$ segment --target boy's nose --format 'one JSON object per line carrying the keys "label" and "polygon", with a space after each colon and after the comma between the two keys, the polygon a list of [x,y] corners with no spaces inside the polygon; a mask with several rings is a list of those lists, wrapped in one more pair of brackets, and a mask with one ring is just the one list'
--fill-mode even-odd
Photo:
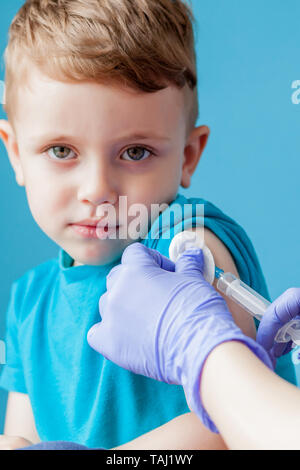
{"label": "boy's nose", "polygon": [[113,178],[112,170],[106,166],[97,164],[90,167],[88,171],[84,172],[80,176],[81,183],[78,190],[78,200],[81,202],[88,202],[96,206],[100,204],[109,203],[113,205],[118,201],[118,193],[115,186],[117,178]]}

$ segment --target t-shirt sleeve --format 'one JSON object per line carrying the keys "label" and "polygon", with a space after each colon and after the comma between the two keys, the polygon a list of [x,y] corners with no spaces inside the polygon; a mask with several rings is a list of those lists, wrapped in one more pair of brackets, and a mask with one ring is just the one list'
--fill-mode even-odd
{"label": "t-shirt sleeve", "polygon": [[5,354],[4,363],[1,367],[2,367],[0,378],[0,387],[8,391],[14,391],[22,393],[27,393],[24,377],[22,363],[19,350],[18,325],[19,322],[18,317],[19,310],[17,294],[17,285],[15,281],[11,286],[9,301],[6,316]]}

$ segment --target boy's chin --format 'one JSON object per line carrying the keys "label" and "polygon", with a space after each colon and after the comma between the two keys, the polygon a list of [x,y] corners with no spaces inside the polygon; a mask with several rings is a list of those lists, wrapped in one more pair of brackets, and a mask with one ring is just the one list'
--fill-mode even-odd
{"label": "boy's chin", "polygon": [[104,266],[112,263],[120,259],[122,255],[122,253],[117,253],[113,254],[106,254],[95,256],[84,256],[73,258],[74,260],[73,266],[89,265],[94,266]]}
{"label": "boy's chin", "polygon": [[120,262],[122,254],[126,247],[133,243],[133,241],[124,240],[120,246],[119,242],[116,246],[109,244],[100,248],[98,247],[87,247],[83,250],[71,250],[67,252],[74,260],[73,266],[87,265],[98,266],[104,266],[116,262]]}

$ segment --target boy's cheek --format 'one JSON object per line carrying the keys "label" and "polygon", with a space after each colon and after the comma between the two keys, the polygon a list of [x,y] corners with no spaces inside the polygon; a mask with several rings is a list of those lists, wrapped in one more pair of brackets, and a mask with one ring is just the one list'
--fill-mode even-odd
{"label": "boy's cheek", "polygon": [[52,233],[58,229],[60,225],[65,225],[71,221],[68,218],[68,213],[66,210],[66,200],[65,202],[63,192],[59,198],[58,194],[46,185],[38,184],[28,184],[25,186],[27,199],[30,211],[35,221],[46,234]]}

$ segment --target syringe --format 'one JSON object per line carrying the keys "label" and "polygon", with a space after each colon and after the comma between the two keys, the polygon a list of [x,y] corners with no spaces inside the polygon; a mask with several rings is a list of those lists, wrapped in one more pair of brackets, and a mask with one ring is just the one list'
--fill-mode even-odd
{"label": "syringe", "polygon": [[[229,298],[233,300],[258,320],[261,321],[263,315],[271,303],[231,273],[226,273],[222,270],[216,267],[215,272],[215,277],[218,279],[217,284],[217,289]],[[292,320],[284,325],[277,333],[275,340],[276,342],[283,343],[288,342],[292,340],[295,345],[300,345],[300,320]]]}
{"label": "syringe", "polygon": [[217,280],[217,289],[229,298],[233,300],[247,311],[254,317],[258,320],[261,321],[263,315],[271,303],[239,279],[235,277],[232,273],[226,273],[222,270],[216,267],[215,272],[215,276]]}
{"label": "syringe", "polygon": [[[227,297],[231,299],[258,320],[261,321],[263,315],[271,303],[266,299],[231,273],[227,273],[215,266],[214,260],[212,254],[204,242],[203,238],[199,237],[196,232],[184,231],[176,235],[172,240],[169,251],[170,258],[175,262],[182,253],[188,249],[197,247],[203,249],[204,263],[204,270],[203,274],[206,280],[212,284],[215,278],[217,279],[217,289]],[[300,320],[291,320],[282,327],[276,334],[275,341],[279,343],[283,343],[293,341],[294,345],[300,345]]]}

